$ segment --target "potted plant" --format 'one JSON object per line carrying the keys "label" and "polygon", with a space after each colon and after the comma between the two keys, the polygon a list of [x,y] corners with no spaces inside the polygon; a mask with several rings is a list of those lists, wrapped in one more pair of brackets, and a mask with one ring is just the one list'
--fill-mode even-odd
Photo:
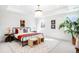
{"label": "potted plant", "polygon": [[73,22],[74,27],[74,31],[76,40],[76,49],[77,47],[79,51],[79,19],[78,17],[77,21]]}
{"label": "potted plant", "polygon": [[74,28],[73,23],[67,16],[68,20],[66,20],[59,25],[59,29],[63,28],[64,30],[64,32],[70,33],[72,37],[72,44],[75,45],[76,44],[76,40],[74,36]]}

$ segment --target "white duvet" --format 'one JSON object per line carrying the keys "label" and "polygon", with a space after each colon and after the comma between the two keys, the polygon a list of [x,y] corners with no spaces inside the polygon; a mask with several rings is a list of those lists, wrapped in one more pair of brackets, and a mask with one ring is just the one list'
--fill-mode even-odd
{"label": "white duvet", "polygon": [[35,32],[33,32],[21,33],[21,32],[17,34],[14,34],[16,38],[20,35],[25,34],[30,34]]}

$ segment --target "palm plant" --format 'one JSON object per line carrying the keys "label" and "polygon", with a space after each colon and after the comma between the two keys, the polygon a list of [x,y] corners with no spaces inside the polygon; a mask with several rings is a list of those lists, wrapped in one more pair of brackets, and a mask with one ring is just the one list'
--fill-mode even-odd
{"label": "palm plant", "polygon": [[76,26],[72,24],[74,23],[67,17],[68,20],[66,20],[62,23],[60,24],[59,29],[63,28],[64,30],[64,32],[70,33],[72,37],[72,44],[75,45],[76,40],[74,36],[74,26]]}
{"label": "palm plant", "polygon": [[77,21],[73,22],[74,30],[74,32],[77,36],[79,33],[79,19],[78,17]]}

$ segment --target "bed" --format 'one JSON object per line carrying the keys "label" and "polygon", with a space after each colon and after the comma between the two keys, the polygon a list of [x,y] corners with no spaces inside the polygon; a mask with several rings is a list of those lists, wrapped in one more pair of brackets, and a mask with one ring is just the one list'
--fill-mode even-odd
{"label": "bed", "polygon": [[[44,36],[43,33],[39,33],[31,31],[31,28],[29,27],[22,27],[24,28],[20,27],[13,27],[12,31],[14,34],[14,35],[17,39],[18,40],[22,43],[22,46],[28,45],[28,40],[29,40],[34,37],[38,37],[40,40],[40,37],[41,35],[43,38],[41,38],[41,39],[45,39],[44,38]],[[44,41],[45,40],[43,40],[43,41]]]}

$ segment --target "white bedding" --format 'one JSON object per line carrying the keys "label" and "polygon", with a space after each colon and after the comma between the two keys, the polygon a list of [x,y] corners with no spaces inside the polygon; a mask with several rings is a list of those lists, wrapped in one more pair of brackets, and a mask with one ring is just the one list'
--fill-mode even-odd
{"label": "white bedding", "polygon": [[[36,32],[32,32],[22,33],[21,32],[17,34],[14,34],[17,39],[19,37],[17,36],[24,34],[29,34],[34,33]],[[28,36],[30,37],[25,37],[21,38],[21,41],[26,41],[26,40],[36,36],[40,35],[39,33],[38,35],[30,36],[32,37]]]}
{"label": "white bedding", "polygon": [[16,38],[20,35],[25,34],[35,33],[33,32],[21,33],[21,32],[17,34],[14,34]]}

